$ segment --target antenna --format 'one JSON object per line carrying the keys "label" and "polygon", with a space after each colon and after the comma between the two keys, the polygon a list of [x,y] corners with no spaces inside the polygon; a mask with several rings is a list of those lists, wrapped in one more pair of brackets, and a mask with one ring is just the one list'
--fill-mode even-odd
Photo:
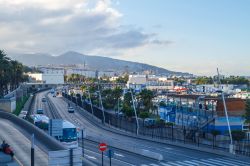
{"label": "antenna", "polygon": [[224,93],[222,89],[221,84],[220,76],[218,68],[217,67],[218,80],[219,86],[219,90],[221,93],[222,98],[224,107],[224,111],[226,116],[227,123],[230,137],[230,145],[229,150],[230,148],[230,153],[234,153],[233,150],[233,142],[232,137],[231,128],[228,116],[227,108],[225,100]]}

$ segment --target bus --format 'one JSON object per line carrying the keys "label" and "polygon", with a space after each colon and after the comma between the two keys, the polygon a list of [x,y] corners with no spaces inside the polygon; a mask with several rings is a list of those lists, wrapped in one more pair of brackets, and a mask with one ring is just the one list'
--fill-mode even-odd
{"label": "bus", "polygon": [[63,144],[63,145],[70,149],[73,148],[77,148],[78,146],[78,141],[77,137],[78,135],[77,131],[78,133],[76,126],[69,122],[65,120],[63,120],[62,128],[63,132],[62,130],[63,135],[57,139]]}

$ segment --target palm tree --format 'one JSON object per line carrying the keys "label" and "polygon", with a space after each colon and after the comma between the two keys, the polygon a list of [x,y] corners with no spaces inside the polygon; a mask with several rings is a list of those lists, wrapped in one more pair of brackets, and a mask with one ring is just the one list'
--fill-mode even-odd
{"label": "palm tree", "polygon": [[17,88],[21,82],[23,82],[27,80],[27,76],[24,76],[23,74],[24,66],[20,63],[18,61],[12,60],[9,58],[7,56],[4,52],[5,51],[0,50],[0,98],[4,96],[9,91],[13,90]]}
{"label": "palm tree", "polygon": [[10,76],[9,69],[10,60],[4,52],[5,51],[0,50],[0,97],[3,97],[8,88],[8,84],[10,80]]}
{"label": "palm tree", "polygon": [[144,111],[149,112],[151,109],[152,111],[153,105],[153,104],[152,100],[154,96],[153,92],[151,90],[143,89],[139,95],[139,100],[140,100],[144,107]]}

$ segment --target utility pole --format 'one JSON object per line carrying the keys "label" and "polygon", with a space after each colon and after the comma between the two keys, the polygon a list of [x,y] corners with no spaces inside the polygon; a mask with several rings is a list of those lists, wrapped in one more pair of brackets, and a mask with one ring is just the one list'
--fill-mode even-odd
{"label": "utility pole", "polygon": [[224,107],[224,111],[226,116],[227,123],[230,137],[230,142],[229,149],[230,153],[233,153],[234,155],[234,147],[232,137],[231,128],[228,116],[227,108],[225,100],[224,93],[222,89],[221,84],[220,76],[218,68],[217,69],[218,77],[219,85],[219,89],[221,93],[222,98]]}

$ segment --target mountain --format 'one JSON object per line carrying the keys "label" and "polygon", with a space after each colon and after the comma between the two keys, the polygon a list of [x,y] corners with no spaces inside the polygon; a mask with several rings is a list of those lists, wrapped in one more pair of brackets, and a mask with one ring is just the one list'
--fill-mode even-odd
{"label": "mountain", "polygon": [[70,51],[58,56],[53,56],[49,54],[43,54],[39,53],[33,54],[28,54],[10,55],[11,58],[19,61],[28,66],[34,66],[43,65],[41,66],[52,65],[56,66],[63,65],[83,65],[85,61],[86,67],[87,69],[103,71],[113,71],[122,72],[124,71],[135,72],[150,71],[155,74],[170,75],[174,74],[177,75],[191,75],[188,73],[176,72],[172,71],[162,68],[151,65],[141,63],[122,60],[115,59],[107,57],[97,56],[84,55],[77,52]]}

